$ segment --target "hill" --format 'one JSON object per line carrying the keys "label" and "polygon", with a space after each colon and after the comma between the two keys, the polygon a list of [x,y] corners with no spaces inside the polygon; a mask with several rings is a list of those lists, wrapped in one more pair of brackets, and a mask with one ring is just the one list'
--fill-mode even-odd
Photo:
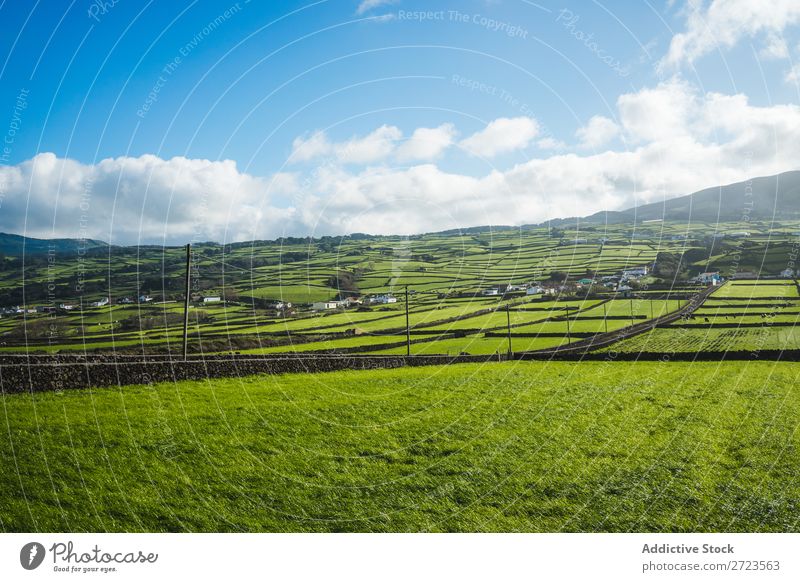
{"label": "hill", "polygon": [[51,249],[58,253],[74,253],[80,250],[94,249],[108,246],[106,242],[90,239],[38,239],[14,234],[0,233],[0,253],[9,256],[35,255],[48,253]]}
{"label": "hill", "polygon": [[[603,211],[579,219],[580,223],[615,224],[631,223],[658,219],[678,221],[715,223],[720,222],[743,222],[745,215],[754,220],[795,220],[800,218],[800,171],[791,171],[776,175],[754,178],[747,181],[707,188],[691,194],[640,206],[621,211]],[[551,226],[560,226],[574,222],[578,219],[572,218],[551,221]]]}

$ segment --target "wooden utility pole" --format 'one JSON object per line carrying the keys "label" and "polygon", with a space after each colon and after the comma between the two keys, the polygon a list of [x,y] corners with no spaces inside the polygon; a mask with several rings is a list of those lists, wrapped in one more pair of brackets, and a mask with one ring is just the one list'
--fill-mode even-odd
{"label": "wooden utility pole", "polygon": [[191,269],[191,244],[186,244],[186,262],[185,285],[184,323],[183,330],[183,357],[186,361],[188,357],[188,331],[189,315],[190,293]]}
{"label": "wooden utility pole", "polygon": [[512,341],[510,323],[510,305],[506,305],[507,321],[507,329],[508,349],[508,353],[510,359],[513,355]]}
{"label": "wooden utility pole", "polygon": [[567,312],[566,320],[567,326],[567,338],[568,342],[566,343],[570,344],[571,342],[571,337],[570,318],[570,314],[568,310]]}
{"label": "wooden utility pole", "polygon": [[407,356],[410,356],[411,354],[410,326],[409,319],[409,298],[408,285],[405,288],[405,308],[406,326],[407,352]]}

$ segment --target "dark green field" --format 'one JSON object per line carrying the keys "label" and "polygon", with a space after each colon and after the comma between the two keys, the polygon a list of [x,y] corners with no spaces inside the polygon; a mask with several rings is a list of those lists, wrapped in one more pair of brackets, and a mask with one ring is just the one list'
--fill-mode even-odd
{"label": "dark green field", "polygon": [[800,531],[800,400],[797,364],[780,363],[516,363],[276,376],[2,397],[3,428],[0,432],[0,529],[9,531]]}

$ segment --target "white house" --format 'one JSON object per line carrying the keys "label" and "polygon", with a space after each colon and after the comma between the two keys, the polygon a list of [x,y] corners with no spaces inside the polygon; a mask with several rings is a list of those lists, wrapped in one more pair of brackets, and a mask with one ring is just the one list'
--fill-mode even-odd
{"label": "white house", "polygon": [[794,278],[795,276],[795,272],[792,268],[788,268],[781,272],[781,277],[786,278]]}
{"label": "white house", "polygon": [[642,277],[647,275],[649,271],[648,266],[644,266],[638,267],[631,269],[624,270],[622,273],[623,277],[630,278]]}
{"label": "white house", "polygon": [[381,295],[375,296],[370,299],[370,303],[387,304],[396,303],[398,298],[388,294],[384,294],[386,295]]}
{"label": "white house", "polygon": [[219,296],[205,296],[207,297],[203,297],[203,303],[217,303],[221,301],[221,297]]}
{"label": "white house", "polygon": [[699,283],[706,284],[710,284],[715,286],[720,284],[722,279],[719,272],[706,272],[699,275],[694,279]]}
{"label": "white house", "polygon": [[153,297],[146,295],[140,295],[138,299],[139,303],[153,302]]}
{"label": "white house", "polygon": [[109,304],[109,300],[107,297],[91,303],[92,308],[93,307],[101,307]]}
{"label": "white house", "polygon": [[526,295],[535,295],[542,294],[544,291],[542,287],[534,285],[531,286],[526,289]]}
{"label": "white house", "polygon": [[488,288],[490,289],[485,289],[481,291],[481,294],[485,296],[495,296],[500,294],[499,289],[495,288]]}
{"label": "white house", "polygon": [[314,302],[312,305],[312,310],[319,311],[338,308],[340,306],[339,302],[335,301],[324,301],[320,302]]}
{"label": "white house", "polygon": [[362,300],[356,297],[346,297],[339,302],[341,306],[346,307],[351,307],[357,305],[362,305]]}

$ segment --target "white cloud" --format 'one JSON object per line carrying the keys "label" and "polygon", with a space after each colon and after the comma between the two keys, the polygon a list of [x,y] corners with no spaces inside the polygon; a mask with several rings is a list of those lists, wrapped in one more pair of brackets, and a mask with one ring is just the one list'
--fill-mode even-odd
{"label": "white cloud", "polygon": [[[618,102],[621,134],[629,136],[634,149],[626,151],[607,151],[591,155],[566,154],[534,159],[507,169],[477,177],[445,172],[431,164],[404,169],[374,168],[355,173],[338,170],[320,175],[314,186],[315,198],[304,210],[304,222],[317,224],[321,231],[345,232],[412,233],[482,224],[513,224],[538,223],[550,218],[589,214],[603,210],[616,210],[689,193],[702,188],[795,169],[800,158],[800,107],[794,105],[752,106],[744,95],[702,94],[677,80],[621,97]],[[646,127],[645,120],[661,115],[667,122]]]}
{"label": "white cloud", "polygon": [[517,117],[515,118],[499,118],[491,122],[482,130],[477,132],[460,142],[461,147],[473,155],[489,158],[505,153],[525,148],[539,134],[539,126],[535,119],[528,117]]}
{"label": "white cloud", "polygon": [[402,138],[402,131],[394,126],[383,125],[364,137],[356,137],[335,146],[336,157],[342,162],[359,164],[370,163],[381,160],[393,153],[397,141]]}
{"label": "white cloud", "polygon": [[319,157],[330,155],[333,149],[333,145],[328,139],[327,135],[322,131],[316,131],[308,137],[299,137],[295,138],[292,145],[293,147],[290,157],[290,162],[301,162],[310,160]]}
{"label": "white cloud", "polygon": [[436,158],[452,145],[457,134],[455,127],[450,123],[446,123],[434,128],[419,128],[415,130],[411,137],[398,148],[396,154],[398,159],[402,161],[427,160],[432,160]]}
{"label": "white cloud", "polygon": [[788,83],[800,83],[800,63],[796,63],[787,71],[784,76],[784,80]]}
{"label": "white cloud", "polygon": [[402,138],[402,132],[397,127],[384,125],[363,137],[353,137],[346,141],[337,143],[331,142],[324,131],[316,131],[308,137],[297,137],[293,142],[293,148],[289,161],[293,163],[307,161],[322,157],[330,157],[338,162],[359,164],[375,162],[384,159],[394,152],[396,142]]}
{"label": "white cloud", "polygon": [[770,59],[784,59],[789,57],[789,52],[787,43],[781,34],[769,34],[766,45],[759,51],[759,55],[763,58]]}
{"label": "white cloud", "polygon": [[704,55],[718,48],[729,48],[738,43],[741,39],[765,36],[769,47],[780,52],[780,46],[775,44],[775,39],[779,37],[786,27],[800,22],[800,3],[796,0],[773,0],[767,4],[750,0],[712,0],[708,5],[702,0],[688,0],[686,10],[686,29],[672,37],[668,53],[661,62],[662,68],[677,67],[685,63],[690,64]]}
{"label": "white cloud", "polygon": [[[346,158],[340,145],[312,134],[313,149],[330,151],[335,162],[320,164],[306,174],[282,173],[262,178],[239,171],[234,162],[148,156],[109,159],[90,165],[44,153],[19,165],[0,167],[0,180],[5,192],[0,230],[18,232],[25,223],[28,235],[79,237],[85,215],[87,236],[124,243],[199,240],[245,240],[291,235],[341,234],[358,231],[379,234],[404,234],[484,224],[533,224],[551,218],[589,214],[602,210],[617,210],[687,193],[710,186],[798,168],[800,156],[800,105],[753,106],[743,94],[702,93],[678,79],[654,87],[619,97],[617,104],[620,135],[632,149],[583,155],[567,153],[543,157],[477,176],[445,171],[430,163],[400,169],[379,165],[358,169],[337,160]],[[346,154],[365,159],[364,150],[399,141],[399,133],[384,125],[365,137],[352,139],[356,146]],[[454,127],[429,128],[381,155],[389,159],[412,141],[414,155],[422,155],[420,135],[436,131],[454,136]],[[82,196],[86,185],[90,186],[88,198]],[[435,142],[443,148],[447,139]]]}
{"label": "white cloud", "polygon": [[382,6],[393,4],[397,2],[397,0],[362,0],[358,6],[356,10],[356,15],[361,15],[369,11]]}
{"label": "white cloud", "polygon": [[563,142],[552,137],[544,137],[536,142],[537,148],[544,150],[563,150],[567,148],[567,145]]}
{"label": "white cloud", "polygon": [[634,142],[661,140],[685,135],[690,129],[690,118],[697,109],[695,92],[690,85],[679,79],[673,79],[654,88],[647,88],[635,93],[624,94],[618,98],[617,105],[619,113],[619,118],[628,138]]}
{"label": "white cloud", "polygon": [[5,184],[5,197],[0,218],[0,231],[20,232],[25,224],[30,236],[79,238],[83,236],[123,243],[200,240],[244,240],[254,238],[261,229],[276,230],[287,217],[287,209],[269,205],[274,197],[288,195],[297,185],[292,174],[277,174],[269,178],[256,177],[239,171],[232,160],[214,161],[177,157],[167,160],[151,155],[105,159],[93,165],[56,157],[53,153],[43,153],[18,165],[0,167],[0,183]]}
{"label": "white cloud", "polygon": [[597,115],[592,117],[586,125],[577,130],[576,135],[580,142],[580,146],[586,148],[596,148],[604,146],[617,136],[620,130],[619,126],[612,120],[606,117]]}

